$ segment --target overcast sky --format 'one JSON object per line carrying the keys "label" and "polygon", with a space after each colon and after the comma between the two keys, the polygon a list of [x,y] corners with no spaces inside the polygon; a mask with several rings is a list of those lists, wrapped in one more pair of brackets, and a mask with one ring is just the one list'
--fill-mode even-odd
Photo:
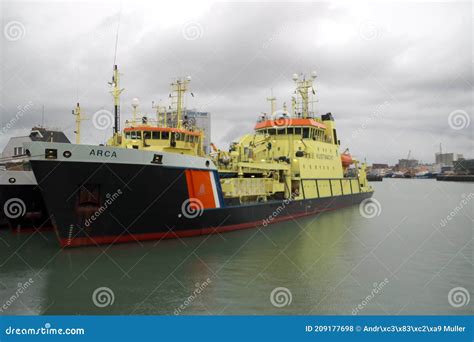
{"label": "overcast sky", "polygon": [[[112,110],[113,104],[107,83],[111,78],[117,28],[120,19],[117,62],[123,76],[122,121],[131,117],[131,98],[140,98],[141,110],[153,117],[152,101],[168,104],[169,84],[176,76],[192,76],[191,88],[196,97],[187,99],[187,107],[212,112],[212,140],[223,148],[240,135],[251,131],[260,112],[270,112],[270,105],[266,100],[272,89],[279,108],[285,100],[289,105],[294,86],[291,74],[317,72],[316,88],[318,101],[314,109],[320,114],[333,112],[343,148],[348,147],[355,156],[368,161],[393,163],[409,154],[424,162],[432,162],[441,142],[445,151],[473,157],[473,32],[472,28],[473,12],[471,2],[402,2],[398,3],[326,2],[240,2],[122,1],[59,2],[55,1],[11,2],[1,0],[1,8],[0,141],[2,147],[10,136],[26,134],[33,124],[41,124],[43,105],[45,126],[63,128],[70,139],[74,141],[74,118],[70,113],[78,100],[89,118],[100,109]],[[97,130],[90,120],[83,124],[83,143],[102,143],[111,135],[111,130]]]}

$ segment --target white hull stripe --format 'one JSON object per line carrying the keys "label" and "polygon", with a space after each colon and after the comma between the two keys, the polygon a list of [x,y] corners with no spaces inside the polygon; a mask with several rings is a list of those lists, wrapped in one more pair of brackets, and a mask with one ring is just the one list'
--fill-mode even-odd
{"label": "white hull stripe", "polygon": [[213,171],[210,171],[209,174],[212,187],[213,194],[216,208],[220,208],[221,206],[219,198],[220,198],[218,193],[214,175]]}
{"label": "white hull stripe", "polygon": [[[35,142],[24,143],[24,147],[29,150],[31,155],[30,160],[34,161],[39,160],[45,161],[66,162],[101,163],[122,164],[151,165],[166,167],[170,167],[192,169],[216,170],[214,163],[208,158],[182,154],[158,151],[148,151],[106,146],[83,145],[71,144]],[[45,153],[46,149],[54,150],[56,154],[53,159],[45,159]],[[156,154],[162,157],[160,164],[152,162]]]}

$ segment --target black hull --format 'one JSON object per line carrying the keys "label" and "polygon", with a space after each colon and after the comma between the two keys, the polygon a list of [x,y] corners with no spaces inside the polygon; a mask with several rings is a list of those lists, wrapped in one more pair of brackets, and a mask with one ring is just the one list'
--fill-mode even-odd
{"label": "black hull", "polygon": [[201,235],[247,228],[261,227],[276,222],[353,205],[372,196],[372,192],[361,193],[323,198],[288,201],[274,201],[242,206],[227,205],[220,208],[197,210],[189,212],[183,209],[183,203],[189,200],[185,169],[147,165],[86,163],[47,161],[32,161],[32,166],[37,180],[43,190],[43,194],[48,210],[52,215],[52,220],[62,247],[85,245],[107,244],[141,240],[150,240]]}
{"label": "black hull", "polygon": [[[38,230],[44,230],[51,229],[52,225],[40,190],[37,185],[15,185],[10,184],[6,185],[0,185],[0,204],[2,212],[2,217],[13,232],[32,232]],[[7,201],[12,200],[16,203],[19,204],[13,212],[9,212]],[[24,205],[24,211],[22,208]]]}

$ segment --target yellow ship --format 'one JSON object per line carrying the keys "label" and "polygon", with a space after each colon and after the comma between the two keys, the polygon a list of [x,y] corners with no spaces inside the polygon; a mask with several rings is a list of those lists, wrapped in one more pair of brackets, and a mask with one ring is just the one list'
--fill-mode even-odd
{"label": "yellow ship", "polygon": [[[313,81],[316,76],[313,72],[311,79],[300,78],[296,73],[293,78],[297,85],[296,90],[297,97],[292,99],[292,112],[288,112],[285,105],[283,111],[275,111],[275,98],[269,98],[272,102],[272,115],[263,115],[256,124],[254,133],[245,135],[236,142],[232,144],[228,152],[221,151],[214,147],[215,151],[213,158],[219,170],[224,198],[231,198],[241,203],[282,199],[305,200],[373,192],[366,179],[365,163],[361,165],[348,154],[339,152],[340,146],[333,116],[330,112],[318,118],[310,111],[310,91],[314,94]],[[348,168],[353,163],[355,167],[356,177],[348,177]]]}
{"label": "yellow ship", "polygon": [[32,167],[39,184],[62,246],[72,246],[183,237],[263,226],[276,222],[356,204],[372,196],[373,191],[366,179],[365,164],[361,164],[346,153],[340,153],[340,143],[332,114],[328,113],[317,118],[312,108],[314,73],[308,78],[295,75],[296,91],[289,112],[284,104],[282,111],[275,111],[275,98],[271,97],[272,114],[260,116],[253,132],[232,143],[228,151],[220,150],[213,146],[214,152],[207,156],[203,151],[203,132],[183,115],[183,99],[191,78],[178,79],[173,85],[173,111],[157,108],[156,121],[145,117],[137,119],[135,105],[132,120],[126,122],[124,130],[120,130],[120,99],[119,74],[116,66],[111,84],[115,108],[114,134],[106,146],[45,144],[27,144]]}

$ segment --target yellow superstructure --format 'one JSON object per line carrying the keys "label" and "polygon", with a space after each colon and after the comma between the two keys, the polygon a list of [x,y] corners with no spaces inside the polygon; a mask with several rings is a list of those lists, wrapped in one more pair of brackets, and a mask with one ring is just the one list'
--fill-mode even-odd
{"label": "yellow superstructure", "polygon": [[[332,113],[323,114],[319,119],[315,116],[310,99],[315,93],[313,82],[316,76],[313,72],[308,80],[295,74],[293,78],[296,83],[296,97],[292,98],[291,114],[287,111],[285,103],[282,111],[275,111],[277,99],[273,96],[267,99],[271,103],[272,113],[259,118],[253,133],[245,135],[231,145],[228,151],[219,150],[213,145],[214,152],[210,155],[218,169],[223,196],[228,200],[243,203],[259,202],[278,199],[307,199],[340,196],[373,191],[366,181],[365,164],[361,165],[348,154],[339,152],[340,146]],[[156,110],[156,119],[152,120],[144,116],[140,117],[137,111],[138,103],[134,98],[133,111],[133,120],[127,121],[123,132],[119,133],[119,97],[123,89],[119,89],[119,74],[115,66],[111,92],[114,98],[116,118],[113,138],[108,141],[108,145],[126,148],[177,153],[204,157],[203,146],[203,132],[199,129],[184,114],[184,96],[189,87],[190,77],[179,79],[171,85],[173,90],[171,111],[162,106],[153,106]]]}
{"label": "yellow superstructure", "polygon": [[189,76],[185,78],[178,79],[171,84],[173,92],[170,96],[172,99],[171,111],[159,106],[155,107],[157,111],[157,116],[155,120],[150,119],[146,116],[139,117],[137,110],[139,101],[135,98],[132,104],[133,108],[132,120],[126,120],[124,130],[119,134],[120,93],[124,90],[119,88],[119,74],[116,65],[114,68],[114,75],[111,84],[112,88],[111,93],[114,99],[115,111],[116,118],[113,137],[107,143],[107,145],[125,148],[156,151],[161,151],[199,156],[204,156],[202,143],[203,139],[203,132],[194,125],[194,123],[183,114],[184,110],[183,102],[185,93],[191,80]]}
{"label": "yellow superstructure", "polygon": [[[241,202],[257,200],[261,201],[280,198],[309,199],[345,195],[373,191],[367,183],[364,164],[359,167],[359,163],[346,154],[340,155],[340,145],[332,114],[328,113],[316,118],[310,107],[310,90],[314,95],[313,82],[315,74],[309,79],[301,79],[297,74],[293,77],[297,85],[296,93],[299,97],[293,100],[292,114],[285,110],[275,113],[274,108],[274,98],[272,97],[272,115],[261,117],[255,127],[255,133],[245,135],[231,145],[229,151],[216,150],[213,156],[221,174],[222,189],[225,197],[234,197]],[[348,177],[348,168],[352,163],[356,167],[352,169],[355,177]],[[237,191],[240,187],[247,190]]]}

